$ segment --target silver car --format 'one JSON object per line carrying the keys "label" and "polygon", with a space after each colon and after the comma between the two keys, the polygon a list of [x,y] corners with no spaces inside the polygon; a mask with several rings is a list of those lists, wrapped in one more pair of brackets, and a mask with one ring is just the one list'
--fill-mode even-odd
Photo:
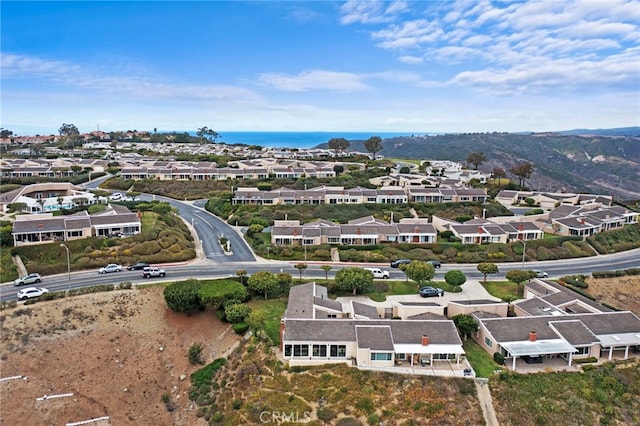
{"label": "silver car", "polygon": [[20,286],[28,284],[40,283],[41,281],[41,276],[37,273],[32,273],[19,278],[14,281],[14,285],[16,286]]}
{"label": "silver car", "polygon": [[99,273],[102,274],[113,272],[118,272],[122,271],[122,266],[118,264],[109,264],[99,269]]}

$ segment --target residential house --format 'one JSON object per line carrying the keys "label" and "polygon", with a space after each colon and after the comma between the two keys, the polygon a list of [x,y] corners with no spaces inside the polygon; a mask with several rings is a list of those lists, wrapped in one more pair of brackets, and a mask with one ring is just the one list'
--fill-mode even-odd
{"label": "residential house", "polygon": [[[386,368],[392,371],[398,363],[409,367],[424,368],[440,364],[447,367],[448,372],[457,367],[461,376],[466,365],[461,363],[461,357],[464,353],[461,341],[453,321],[445,319],[435,320],[406,320],[376,319],[377,312],[364,304],[356,302],[353,308],[354,315],[358,318],[350,318],[336,314],[328,318],[318,318],[318,313],[325,315],[326,292],[313,282],[291,287],[286,311],[281,323],[280,335],[282,358],[291,365],[314,365],[330,363],[345,363],[363,368]],[[330,308],[333,313],[338,306],[336,301]],[[407,372],[398,367],[398,372]]]}
{"label": "residential house", "polygon": [[514,311],[520,316],[503,318],[492,315],[474,315],[479,323],[479,331],[473,336],[483,349],[492,354],[498,351],[509,361],[508,365],[515,370],[518,360],[529,361],[533,358],[542,363],[546,359],[564,359],[570,367],[574,359],[592,357],[599,359],[610,360],[616,358],[626,359],[632,356],[637,357],[640,346],[640,317],[629,311],[615,312],[608,308],[553,282],[535,279],[525,286],[526,299],[515,304]]}
{"label": "residential house", "polygon": [[123,206],[111,206],[107,211],[94,215],[90,215],[85,211],[66,216],[55,216],[51,213],[32,215],[17,215],[13,224],[12,234],[15,246],[30,244],[37,244],[87,238],[91,236],[117,236],[133,235],[141,232],[141,223],[136,213],[131,212]]}

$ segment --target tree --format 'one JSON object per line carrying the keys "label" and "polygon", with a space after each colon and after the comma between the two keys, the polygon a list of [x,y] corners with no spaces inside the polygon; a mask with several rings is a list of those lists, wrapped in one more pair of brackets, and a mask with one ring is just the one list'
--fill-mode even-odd
{"label": "tree", "polygon": [[469,315],[463,314],[457,314],[452,319],[461,336],[463,336],[466,341],[468,336],[471,332],[477,332],[479,328],[477,321]]}
{"label": "tree", "polygon": [[370,271],[362,268],[352,267],[350,268],[344,268],[337,272],[335,278],[336,286],[339,290],[346,291],[352,291],[353,296],[359,291],[364,291],[373,284],[373,273]]}
{"label": "tree", "polygon": [[10,138],[13,134],[14,133],[10,130],[4,128],[0,128],[0,139],[6,139]]}
{"label": "tree", "polygon": [[327,264],[323,264],[321,267],[325,274],[325,281],[328,281],[328,273],[332,268],[332,266]]}
{"label": "tree", "polygon": [[454,286],[460,286],[464,284],[466,282],[467,278],[462,271],[458,270],[449,270],[445,275],[445,280],[449,285]]}
{"label": "tree", "polygon": [[218,133],[211,129],[210,130],[207,126],[197,129],[196,136],[201,139],[201,140],[210,142],[214,142],[218,139],[220,135]]}
{"label": "tree", "polygon": [[510,168],[509,171],[513,174],[518,177],[519,181],[519,186],[524,187],[526,179],[530,177],[533,171],[533,164],[525,162]]}
{"label": "tree", "polygon": [[171,284],[165,288],[163,294],[168,307],[174,312],[190,314],[197,311],[204,309],[204,305],[200,302],[199,291],[201,285],[197,280],[191,279],[186,281]]}
{"label": "tree", "polygon": [[225,307],[224,311],[226,320],[232,323],[238,323],[244,321],[245,318],[250,315],[252,310],[247,304],[240,303],[238,304],[233,304]]}
{"label": "tree", "polygon": [[240,283],[245,284],[245,279],[247,275],[247,271],[245,270],[237,270],[236,273],[237,277],[238,276]]}
{"label": "tree", "polygon": [[287,293],[287,292],[290,288],[292,284],[292,278],[291,274],[283,272],[280,272],[276,274],[276,275],[280,288],[281,292],[285,294]]}
{"label": "tree", "polygon": [[435,267],[430,263],[422,261],[415,261],[414,259],[411,263],[403,265],[402,271],[403,270],[408,278],[412,280],[417,282],[420,286],[427,281],[429,281],[434,277],[435,273]]}
{"label": "tree", "polygon": [[494,168],[492,172],[493,177],[498,179],[498,188],[500,188],[501,183],[500,179],[506,177],[506,173],[504,169],[499,167],[494,167]]}
{"label": "tree", "polygon": [[486,283],[487,275],[490,274],[494,274],[499,272],[498,267],[495,263],[487,262],[482,262],[484,263],[479,263],[477,266],[477,270],[483,274],[484,276],[484,283]]}
{"label": "tree", "polygon": [[468,156],[466,161],[470,164],[473,165],[475,170],[477,170],[480,165],[484,163],[487,159],[483,152],[473,152],[468,155]]}
{"label": "tree", "polygon": [[248,282],[248,286],[250,290],[256,293],[260,293],[264,294],[265,300],[268,298],[268,294],[277,291],[279,287],[279,284],[276,276],[272,273],[268,271],[261,271],[254,274],[249,278]]}
{"label": "tree", "polygon": [[302,276],[305,269],[306,270],[308,267],[309,266],[305,263],[299,263],[293,266],[297,269],[298,269],[299,273],[299,279],[302,280]]}
{"label": "tree", "polygon": [[535,272],[528,270],[523,270],[516,269],[508,271],[505,275],[506,279],[512,282],[516,283],[518,292],[519,294],[521,284],[535,277]]}
{"label": "tree", "polygon": [[344,138],[333,138],[328,141],[328,147],[336,152],[337,156],[342,156],[343,151],[345,151],[350,146],[350,142]]}
{"label": "tree", "polygon": [[72,147],[74,147],[79,138],[80,133],[78,129],[75,125],[71,124],[63,123],[59,129],[59,133],[62,138],[63,142]]}
{"label": "tree", "polygon": [[339,164],[338,165],[334,165],[333,170],[336,174],[337,175],[339,175],[344,172],[344,166]]}
{"label": "tree", "polygon": [[376,158],[376,153],[382,150],[383,148],[382,139],[378,136],[372,136],[366,141],[365,142],[365,148],[368,152],[372,153],[373,160],[377,159]]}
{"label": "tree", "polygon": [[152,211],[157,214],[161,216],[163,216],[171,212],[172,208],[170,204],[166,202],[161,202],[156,204],[152,207]]}

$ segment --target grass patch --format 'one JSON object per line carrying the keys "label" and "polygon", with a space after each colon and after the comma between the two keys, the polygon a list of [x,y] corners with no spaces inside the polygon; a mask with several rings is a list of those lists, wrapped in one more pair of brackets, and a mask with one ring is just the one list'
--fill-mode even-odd
{"label": "grass patch", "polygon": [[524,285],[518,287],[515,283],[508,281],[487,281],[486,283],[481,281],[481,285],[493,296],[501,299],[502,300],[508,300],[519,299],[523,298],[524,290]]}
{"label": "grass patch", "polygon": [[12,281],[18,278],[17,268],[13,263],[10,249],[3,248],[0,252],[0,276],[2,277],[1,281]]}
{"label": "grass patch", "polygon": [[636,366],[618,368],[612,363],[607,363],[579,374],[568,372],[561,372],[546,374],[522,374],[503,372],[490,382],[494,404],[503,417],[501,423],[507,424],[534,425],[573,424],[579,425],[612,424],[640,424],[640,369]]}
{"label": "grass patch", "polygon": [[471,339],[467,339],[466,341],[463,341],[463,347],[465,351],[465,356],[475,371],[477,377],[489,377],[494,374],[494,371],[500,368],[489,354],[480,347],[476,342]]}
{"label": "grass patch", "polygon": [[245,320],[254,330],[264,330],[270,338],[274,345],[278,345],[280,341],[279,332],[281,319],[285,312],[287,301],[283,298],[278,299],[264,300],[254,299],[246,304],[251,307],[252,311],[249,317]]}

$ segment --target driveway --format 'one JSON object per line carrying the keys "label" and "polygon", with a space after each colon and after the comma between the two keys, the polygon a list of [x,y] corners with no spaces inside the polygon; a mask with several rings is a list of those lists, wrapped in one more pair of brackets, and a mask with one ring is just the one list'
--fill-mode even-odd
{"label": "driveway", "polygon": [[472,300],[491,300],[500,301],[500,299],[490,295],[481,284],[479,280],[469,280],[461,287],[463,291],[459,293],[451,293],[447,292],[441,297],[436,297],[424,298],[417,294],[395,295],[388,295],[385,302],[377,302],[372,300],[367,296],[347,296],[339,297],[335,299],[343,304],[343,310],[352,314],[351,309],[351,300],[378,308],[391,308],[394,302],[431,302],[445,307],[449,301]]}

